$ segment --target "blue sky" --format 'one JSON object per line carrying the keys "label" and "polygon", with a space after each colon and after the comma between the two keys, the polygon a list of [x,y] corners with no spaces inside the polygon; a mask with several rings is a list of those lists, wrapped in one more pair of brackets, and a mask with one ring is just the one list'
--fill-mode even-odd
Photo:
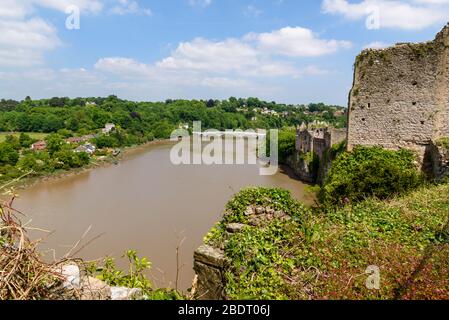
{"label": "blue sky", "polygon": [[[356,55],[366,47],[382,47],[399,42],[431,40],[449,20],[449,0],[168,0],[164,1],[142,0],[0,0],[0,98],[22,99],[28,95],[37,98],[57,96],[103,96],[114,94],[126,99],[155,101],[170,98],[196,98],[200,99],[256,96],[266,100],[290,103],[322,102],[345,105],[352,80],[352,67]],[[80,25],[76,25],[78,11]]]}

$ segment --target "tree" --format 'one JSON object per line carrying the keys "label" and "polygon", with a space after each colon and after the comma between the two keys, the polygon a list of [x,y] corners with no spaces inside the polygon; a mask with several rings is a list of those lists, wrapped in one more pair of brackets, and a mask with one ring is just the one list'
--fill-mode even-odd
{"label": "tree", "polygon": [[15,150],[19,151],[21,148],[20,142],[18,138],[12,135],[7,135],[5,139],[5,143],[10,144]]}
{"label": "tree", "polygon": [[119,146],[119,144],[118,142],[113,136],[109,135],[100,135],[94,139],[94,143],[99,149],[108,148],[114,148]]}
{"label": "tree", "polygon": [[281,162],[285,162],[288,156],[290,156],[294,154],[296,147],[296,133],[294,129],[290,130],[281,130],[279,133],[278,139],[279,151],[279,159]]}
{"label": "tree", "polygon": [[207,108],[213,108],[215,105],[215,101],[212,99],[211,99],[207,101],[206,104]]}
{"label": "tree", "polygon": [[46,140],[47,146],[46,148],[50,155],[52,155],[57,152],[61,150],[62,146],[66,145],[65,144],[65,142],[62,137],[58,134],[52,134],[46,137],[48,138],[44,139]]}
{"label": "tree", "polygon": [[8,165],[15,166],[19,158],[19,154],[14,148],[11,144],[4,142],[0,144],[0,164],[1,166]]}
{"label": "tree", "polygon": [[35,139],[31,138],[32,137],[25,133],[21,133],[19,137],[19,142],[22,148],[29,148],[35,141]]}

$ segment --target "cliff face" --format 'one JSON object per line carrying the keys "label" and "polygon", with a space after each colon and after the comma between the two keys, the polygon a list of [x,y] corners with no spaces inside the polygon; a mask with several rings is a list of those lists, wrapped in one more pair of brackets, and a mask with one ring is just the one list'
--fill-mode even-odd
{"label": "cliff face", "polygon": [[362,52],[357,58],[355,65],[354,82],[349,99],[348,149],[352,150],[355,145],[373,146],[378,145],[388,149],[408,148],[416,151],[424,170],[432,161],[425,158],[430,157],[433,142],[442,137],[449,136],[449,24],[439,33],[433,41],[415,44],[400,44],[386,49],[376,50],[369,49]]}

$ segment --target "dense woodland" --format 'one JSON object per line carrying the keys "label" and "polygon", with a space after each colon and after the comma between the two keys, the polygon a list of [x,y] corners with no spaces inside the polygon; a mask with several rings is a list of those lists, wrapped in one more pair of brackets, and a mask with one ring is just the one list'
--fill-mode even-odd
{"label": "dense woodland", "polygon": [[[338,106],[328,106],[321,103],[307,105],[288,105],[262,101],[256,98],[240,99],[232,98],[223,101],[213,100],[204,101],[194,100],[168,100],[164,102],[135,102],[122,100],[113,95],[106,98],[57,98],[38,100],[33,100],[28,97],[23,101],[0,100],[0,132],[44,132],[49,133],[56,132],[61,129],[66,129],[74,132],[85,133],[101,128],[107,123],[111,122],[118,125],[129,133],[142,137],[152,135],[156,138],[167,138],[173,129],[181,123],[190,123],[195,120],[202,121],[203,127],[218,129],[278,128],[297,125],[317,119],[327,121],[338,126],[345,126],[345,117],[334,116],[335,111],[344,109]],[[282,116],[274,116],[270,114],[258,114],[259,110],[264,108],[277,112]]]}

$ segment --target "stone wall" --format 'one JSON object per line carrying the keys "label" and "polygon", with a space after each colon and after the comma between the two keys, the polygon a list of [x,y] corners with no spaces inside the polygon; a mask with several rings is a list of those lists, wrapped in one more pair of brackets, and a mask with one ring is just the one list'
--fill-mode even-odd
{"label": "stone wall", "polygon": [[198,300],[227,300],[226,290],[225,292],[226,283],[225,274],[229,269],[230,264],[224,253],[224,248],[227,241],[234,235],[240,232],[246,227],[263,228],[269,223],[275,220],[286,221],[291,220],[291,217],[283,211],[277,211],[270,207],[266,207],[253,205],[249,205],[245,211],[245,215],[248,219],[248,224],[234,223],[230,223],[225,226],[226,231],[221,240],[221,244],[214,247],[205,244],[199,247],[194,254],[194,270],[196,274],[194,288],[195,286],[194,298]]}
{"label": "stone wall", "polygon": [[347,128],[341,129],[330,128],[328,132],[326,132],[325,137],[325,138],[327,142],[327,147],[329,148],[336,144],[338,144],[346,140],[347,138],[347,132],[348,132]]}
{"label": "stone wall", "polygon": [[390,48],[378,50],[367,49],[358,56],[355,64],[354,81],[349,100],[348,150],[352,150],[355,145],[373,146],[378,145],[389,149],[408,148],[416,151],[423,165],[425,154],[431,141],[449,134],[449,25],[438,34],[434,41],[416,44],[399,44]]}
{"label": "stone wall", "polygon": [[305,182],[311,183],[315,183],[317,180],[317,174],[318,174],[310,164],[310,163],[306,161],[302,152],[298,151],[286,158],[286,165],[293,170],[293,171],[298,177],[300,179]]}
{"label": "stone wall", "polygon": [[205,245],[203,245],[196,250],[194,254],[194,270],[196,274],[196,280],[197,278],[196,287],[195,298],[199,300],[224,300],[224,286],[225,258],[222,250]]}

